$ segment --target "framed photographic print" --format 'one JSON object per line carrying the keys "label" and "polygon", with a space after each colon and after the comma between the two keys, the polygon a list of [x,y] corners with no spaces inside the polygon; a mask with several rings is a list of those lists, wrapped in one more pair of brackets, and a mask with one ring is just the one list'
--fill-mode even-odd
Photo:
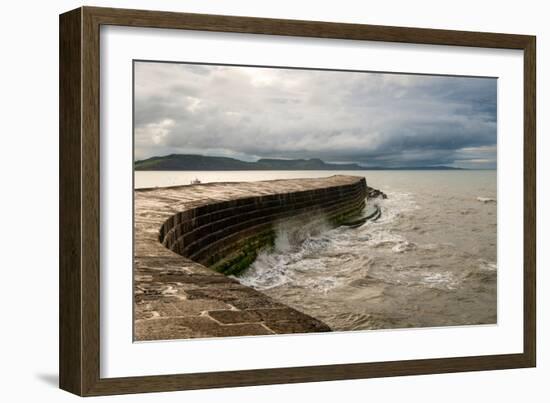
{"label": "framed photographic print", "polygon": [[536,363],[535,286],[535,110],[535,36],[84,7],[60,15],[60,388],[83,396],[531,367]]}

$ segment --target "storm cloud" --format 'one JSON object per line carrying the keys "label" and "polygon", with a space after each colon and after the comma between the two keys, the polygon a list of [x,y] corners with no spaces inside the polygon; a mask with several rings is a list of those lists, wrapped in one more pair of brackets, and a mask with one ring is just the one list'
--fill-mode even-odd
{"label": "storm cloud", "polygon": [[354,162],[366,166],[425,166],[444,165],[469,168],[496,168],[496,126],[497,79],[477,78],[289,69],[145,62],[135,62],[135,160],[174,153],[225,156],[251,161],[261,158],[320,158],[327,162]]}

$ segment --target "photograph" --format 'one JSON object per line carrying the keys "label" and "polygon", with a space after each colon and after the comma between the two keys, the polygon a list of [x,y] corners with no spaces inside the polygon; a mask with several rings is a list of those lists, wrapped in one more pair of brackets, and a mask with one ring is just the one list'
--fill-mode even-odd
{"label": "photograph", "polygon": [[358,331],[497,324],[497,77],[432,75],[269,66],[249,66],[149,60],[133,60],[134,275],[134,341]]}

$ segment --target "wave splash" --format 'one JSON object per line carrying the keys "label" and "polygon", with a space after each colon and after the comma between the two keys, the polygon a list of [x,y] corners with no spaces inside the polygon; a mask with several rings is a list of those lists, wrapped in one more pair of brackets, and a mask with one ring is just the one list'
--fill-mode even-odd
{"label": "wave splash", "polygon": [[314,259],[323,248],[327,247],[331,240],[329,236],[330,228],[326,221],[322,220],[312,223],[307,223],[292,221],[277,225],[275,244],[273,248],[261,250],[255,261],[238,279],[242,283],[257,289],[264,290],[280,286],[289,283],[305,286],[314,286],[314,288],[331,287],[331,282],[328,278],[325,284],[312,284],[303,274],[308,268],[308,264],[311,259],[317,260],[317,265],[322,265],[321,259]]}
{"label": "wave splash", "polygon": [[495,203],[497,202],[496,198],[486,197],[479,196],[475,198],[477,199],[476,200],[485,204],[490,203]]}
{"label": "wave splash", "polygon": [[373,250],[386,250],[394,254],[403,254],[417,249],[417,245],[401,235],[393,233],[389,227],[393,222],[402,218],[419,208],[409,193],[391,193],[388,199],[375,199],[383,214],[378,220],[353,229],[342,227],[332,229],[323,221],[307,224],[296,222],[289,222],[278,226],[276,230],[276,240],[273,248],[261,250],[255,261],[238,279],[241,283],[260,290],[266,290],[284,286],[307,289],[308,292],[318,292],[325,293],[336,287],[346,284],[366,275],[373,263],[369,256]]}

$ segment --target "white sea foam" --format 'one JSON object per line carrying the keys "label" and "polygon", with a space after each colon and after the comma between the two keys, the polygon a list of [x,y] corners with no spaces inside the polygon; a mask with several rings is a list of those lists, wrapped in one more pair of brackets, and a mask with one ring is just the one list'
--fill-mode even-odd
{"label": "white sea foam", "polygon": [[[326,247],[330,240],[326,235],[328,227],[326,221],[318,221],[312,224],[305,224],[297,222],[287,222],[278,224],[276,230],[276,239],[273,249],[264,249],[258,255],[254,263],[248,268],[244,274],[238,277],[239,281],[244,284],[259,289],[268,289],[291,283],[311,286],[310,281],[307,276],[302,276],[301,272],[307,271],[310,266],[314,265],[318,269],[323,267],[323,261],[314,258],[322,248]],[[326,289],[320,283],[316,288]]]}
{"label": "white sea foam", "polygon": [[[411,194],[407,193],[389,193],[389,199],[376,200],[382,210],[382,218],[375,222],[369,222],[360,228],[352,229],[345,227],[330,229],[326,222],[322,221],[307,225],[297,222],[287,222],[276,227],[276,239],[274,248],[261,251],[253,264],[238,279],[244,284],[259,289],[266,290],[289,284],[298,287],[303,287],[311,291],[326,292],[335,287],[341,285],[343,280],[338,279],[338,270],[349,270],[348,264],[353,267],[352,259],[358,268],[362,267],[364,261],[359,257],[372,249],[387,249],[395,253],[402,253],[416,249],[416,244],[408,241],[401,235],[393,233],[388,229],[392,222],[401,218],[418,208]],[[346,280],[347,274],[342,274],[342,279]]]}
{"label": "white sea foam", "polygon": [[477,199],[475,200],[485,203],[496,203],[496,199],[495,198],[487,197],[483,197],[479,196],[475,198]]}
{"label": "white sea foam", "polygon": [[417,248],[416,244],[412,242],[405,241],[397,243],[393,248],[392,246],[392,251],[396,253],[402,253],[414,250]]}
{"label": "white sea foam", "polygon": [[455,289],[460,282],[452,273],[448,272],[431,272],[427,271],[422,273],[422,277],[419,279],[419,283],[426,285],[430,287],[438,288]]}
{"label": "white sea foam", "polygon": [[497,271],[497,264],[496,262],[492,262],[482,259],[480,259],[479,262],[479,268],[486,271],[492,271],[490,272]]}

